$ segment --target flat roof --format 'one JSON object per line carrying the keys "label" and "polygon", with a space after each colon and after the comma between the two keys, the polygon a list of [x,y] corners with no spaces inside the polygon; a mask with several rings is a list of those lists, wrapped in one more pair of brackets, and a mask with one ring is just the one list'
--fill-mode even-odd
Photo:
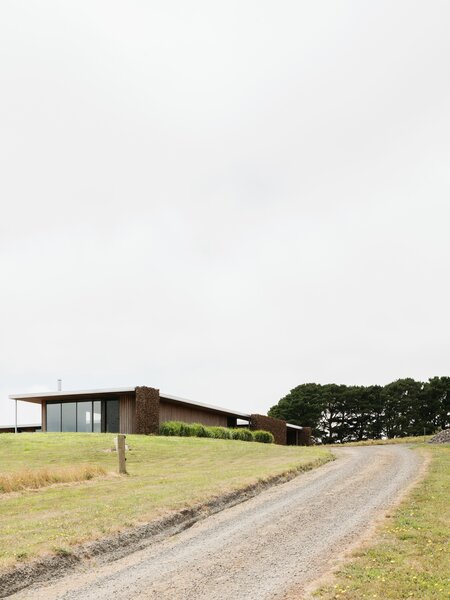
{"label": "flat roof", "polygon": [[[105,389],[69,391],[67,390],[61,391],[21,394],[13,394],[9,395],[9,399],[36,403],[40,404],[42,400],[51,399],[51,400],[60,399],[65,399],[69,400],[81,396],[102,398],[100,397],[111,395],[117,395],[135,392],[135,388],[126,387],[128,388],[109,388]],[[160,392],[160,399],[172,402],[201,408],[249,420],[250,414],[232,410],[225,408],[213,405],[198,402],[184,398],[167,394]]]}
{"label": "flat roof", "polygon": [[[117,395],[135,392],[135,387],[123,387],[121,388],[112,388],[88,390],[59,391],[9,395],[9,399],[36,403],[40,404],[42,400],[50,399],[53,400],[60,398],[70,400],[82,396],[99,398],[110,395]],[[167,394],[160,392],[160,399],[188,406],[193,406],[220,413],[237,417],[245,420],[249,420],[251,416],[250,414],[204,403],[197,402],[192,400]],[[287,423],[287,427],[292,429],[301,430],[301,426]]]}
{"label": "flat roof", "polygon": [[109,395],[117,395],[119,394],[135,392],[135,388],[131,388],[113,388],[89,390],[67,391],[66,390],[62,391],[46,392],[22,394],[15,394],[9,395],[9,399],[38,403],[47,398],[53,399],[62,398],[60,399],[82,396],[99,397]]}

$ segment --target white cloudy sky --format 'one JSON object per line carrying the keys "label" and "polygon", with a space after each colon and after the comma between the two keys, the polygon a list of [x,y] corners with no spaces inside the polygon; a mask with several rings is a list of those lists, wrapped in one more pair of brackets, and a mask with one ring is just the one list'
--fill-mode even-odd
{"label": "white cloudy sky", "polygon": [[[0,425],[14,420],[9,393],[54,389],[59,376],[66,390],[147,384],[173,394],[245,410],[265,411],[296,384],[310,381],[355,384],[384,383],[407,375],[418,379],[450,374],[449,266],[450,172],[450,4],[445,0],[242,1],[39,1],[2,0],[0,7]],[[36,421],[37,410],[21,406],[19,419]]]}

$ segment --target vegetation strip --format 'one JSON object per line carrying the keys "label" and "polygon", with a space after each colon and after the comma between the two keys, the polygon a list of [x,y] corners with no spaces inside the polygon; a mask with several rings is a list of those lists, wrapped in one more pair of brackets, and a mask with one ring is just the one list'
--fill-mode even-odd
{"label": "vegetation strip", "polygon": [[300,465],[285,472],[262,479],[257,482],[180,511],[109,537],[73,547],[69,550],[61,551],[51,556],[45,556],[25,564],[20,564],[0,572],[0,598],[6,597],[36,583],[50,580],[57,576],[61,576],[80,562],[95,558],[98,564],[116,560],[132,552],[139,550],[173,535],[216,513],[246,501],[272,486],[287,482],[302,473],[318,467],[335,458],[330,454],[325,454],[311,461]]}
{"label": "vegetation strip", "polygon": [[252,430],[243,427],[235,428],[216,426],[206,426],[199,423],[187,423],[179,421],[167,421],[160,426],[159,433],[164,436],[193,437],[223,439],[245,441],[249,442],[253,441],[261,443],[274,443],[274,437],[272,433],[262,430]]}
{"label": "vegetation strip", "polygon": [[102,467],[94,465],[79,465],[81,466],[44,468],[34,470],[28,469],[16,472],[4,474],[0,472],[0,494],[4,494],[19,491],[37,489],[60,483],[66,483],[86,481],[97,477],[106,475],[106,470]]}
{"label": "vegetation strip", "polygon": [[342,443],[370,439],[392,438],[430,434],[450,427],[450,377],[431,377],[427,382],[416,381],[411,378],[400,379],[385,385],[358,386],[306,383],[296,387],[269,410],[269,415],[276,418],[284,419],[290,423],[312,427],[315,438],[323,443]]}
{"label": "vegetation strip", "polygon": [[[409,444],[415,444],[423,442],[430,442],[433,436],[429,435],[427,436],[412,436],[397,438],[376,439],[372,439],[350,442],[343,444],[344,447],[361,446],[386,445]],[[330,448],[337,447],[333,443],[328,445],[323,445]]]}
{"label": "vegetation strip", "polygon": [[430,467],[425,479],[417,485],[395,512],[394,516],[378,535],[375,543],[356,552],[353,559],[338,571],[335,585],[320,588],[313,596],[322,600],[356,600],[377,598],[381,600],[400,600],[404,599],[441,600],[450,596],[450,574],[448,556],[450,539],[448,525],[450,521],[450,506],[448,500],[448,491],[450,487],[450,445],[420,447],[420,451],[428,451],[432,458]]}

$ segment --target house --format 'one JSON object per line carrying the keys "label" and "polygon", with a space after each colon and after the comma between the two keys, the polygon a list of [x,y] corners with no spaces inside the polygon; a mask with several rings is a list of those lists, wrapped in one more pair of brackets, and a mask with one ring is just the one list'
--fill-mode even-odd
{"label": "house", "polygon": [[159,427],[163,422],[174,420],[190,423],[197,422],[206,425],[233,427],[240,425],[246,425],[252,429],[263,429],[269,431],[274,435],[276,444],[309,445],[311,433],[310,429],[287,423],[283,420],[256,414],[251,414],[196,402],[182,398],[161,393],[158,389],[145,386],[139,386],[134,388],[119,388],[79,391],[61,391],[41,393],[10,395],[10,399],[40,404],[42,416],[42,432],[92,432],[152,434],[158,433]]}

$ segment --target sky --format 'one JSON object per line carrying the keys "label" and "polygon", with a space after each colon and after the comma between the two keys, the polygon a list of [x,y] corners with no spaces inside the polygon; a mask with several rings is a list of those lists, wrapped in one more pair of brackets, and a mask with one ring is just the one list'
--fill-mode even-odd
{"label": "sky", "polygon": [[[450,373],[449,263],[450,175],[450,3],[438,0],[240,1],[41,1],[1,0],[0,11],[0,425],[14,422],[14,406],[7,394],[55,390],[58,377],[66,390],[148,385],[167,393],[230,408],[262,413],[300,383],[384,384],[404,376],[422,380]],[[39,408],[21,403],[19,422],[39,422]]]}

